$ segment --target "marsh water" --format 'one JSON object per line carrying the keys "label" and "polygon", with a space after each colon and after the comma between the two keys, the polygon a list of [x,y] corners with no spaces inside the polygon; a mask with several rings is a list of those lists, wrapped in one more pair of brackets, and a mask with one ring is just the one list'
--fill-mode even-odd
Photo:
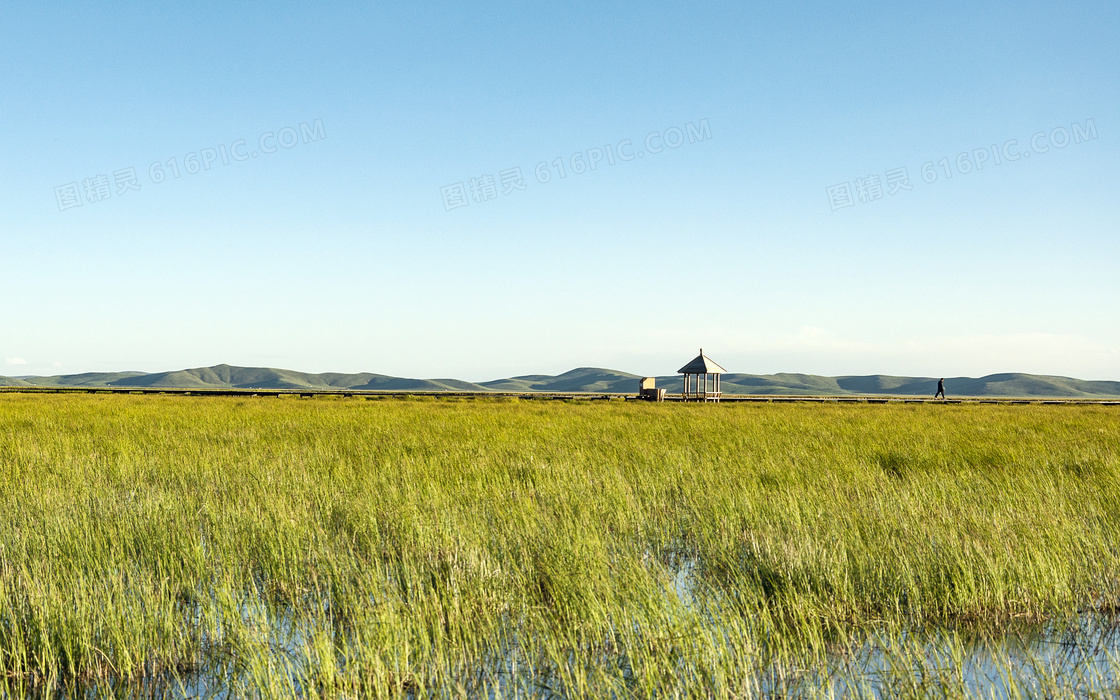
{"label": "marsh water", "polygon": [[[924,626],[900,631],[871,628],[813,658],[784,657],[779,661],[758,665],[752,677],[737,679],[741,697],[845,697],[880,698],[941,696],[994,698],[1114,696],[1120,682],[1120,617],[1105,612],[1083,612],[1069,619],[1044,621],[1009,620],[996,625]],[[258,629],[271,650],[268,669],[253,668],[221,645],[206,648],[198,663],[136,683],[74,682],[7,686],[0,696],[61,699],[154,698],[312,697],[333,696],[329,688],[300,686],[311,634],[291,616],[279,616]],[[403,687],[405,697],[555,698],[579,696],[570,686],[572,676],[546,664],[529,662],[513,634],[472,667],[444,669],[445,679],[432,678],[430,688]],[[620,678],[618,697],[708,696],[698,676],[683,661],[665,686],[650,694],[628,684],[631,675],[626,654],[605,644],[600,660],[605,669]],[[693,565],[686,562],[672,579],[673,591],[688,605],[695,604]],[[244,619],[266,620],[267,610],[244,608]],[[375,692],[335,693],[337,697],[394,694],[388,687]]]}

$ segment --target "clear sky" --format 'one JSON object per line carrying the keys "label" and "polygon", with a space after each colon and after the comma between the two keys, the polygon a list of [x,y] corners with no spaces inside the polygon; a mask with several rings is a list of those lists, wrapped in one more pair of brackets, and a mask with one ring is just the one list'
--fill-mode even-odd
{"label": "clear sky", "polygon": [[1015,371],[1120,380],[1120,3],[352,3],[338,9],[297,3],[2,4],[0,15],[0,375],[122,370],[158,371],[218,364],[482,380],[595,365],[645,374],[669,374],[703,349],[731,372],[953,376]]}

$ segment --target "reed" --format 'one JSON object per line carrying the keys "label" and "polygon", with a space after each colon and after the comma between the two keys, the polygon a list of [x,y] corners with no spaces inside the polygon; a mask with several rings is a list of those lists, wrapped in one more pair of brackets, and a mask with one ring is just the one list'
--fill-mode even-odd
{"label": "reed", "polygon": [[330,400],[3,394],[0,406],[0,674],[13,696],[79,688],[103,694],[185,692],[277,697],[522,696],[626,697],[683,696],[712,697],[880,695],[911,697],[1052,696],[1106,693],[1117,684],[1114,635],[1099,633],[1082,659],[1052,663],[1045,640],[1013,650],[1004,641],[1026,624],[1107,627],[1120,599],[1120,414],[1106,406],[803,405],[688,405],[597,402]]}

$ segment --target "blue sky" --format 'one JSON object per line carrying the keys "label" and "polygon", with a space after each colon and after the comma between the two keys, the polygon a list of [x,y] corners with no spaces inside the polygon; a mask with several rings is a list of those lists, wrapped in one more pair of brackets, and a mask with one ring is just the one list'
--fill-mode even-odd
{"label": "blue sky", "polygon": [[[957,376],[1018,371],[1120,380],[1119,275],[1120,5],[1103,3],[948,3],[913,8],[901,3],[521,4],[230,5],[64,4],[0,8],[0,375],[120,370],[160,371],[221,363],[476,380],[597,365],[646,374],[669,374],[703,348],[732,372]],[[522,189],[501,183],[520,169]]]}

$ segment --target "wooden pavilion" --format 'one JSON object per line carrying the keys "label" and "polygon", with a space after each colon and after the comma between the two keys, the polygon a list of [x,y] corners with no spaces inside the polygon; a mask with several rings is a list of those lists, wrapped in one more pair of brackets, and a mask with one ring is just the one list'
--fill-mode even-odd
{"label": "wooden pavilion", "polygon": [[677,371],[683,375],[683,401],[719,401],[721,396],[720,385],[720,375],[727,371],[707,357],[701,348],[699,356]]}

